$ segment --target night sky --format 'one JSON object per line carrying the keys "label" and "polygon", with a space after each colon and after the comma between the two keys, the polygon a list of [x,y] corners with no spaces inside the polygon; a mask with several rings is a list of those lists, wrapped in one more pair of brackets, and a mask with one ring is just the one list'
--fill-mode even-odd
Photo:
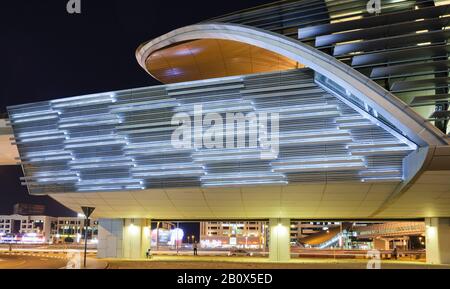
{"label": "night sky", "polygon": [[[112,0],[81,0],[82,13],[70,15],[66,10],[67,0],[37,1],[10,0],[1,2],[0,15],[0,54],[2,58],[0,69],[0,113],[6,112],[6,106],[72,96],[154,85],[159,83],[150,77],[138,64],[135,58],[135,49],[143,42],[154,38],[178,28],[242,9],[272,2],[271,0],[244,0],[208,1],[192,0],[188,1]],[[14,203],[21,202],[43,204],[47,206],[47,214],[57,216],[74,214],[48,197],[32,197],[28,195],[26,188],[20,185],[21,168],[16,166],[0,167],[0,214],[10,214]]]}

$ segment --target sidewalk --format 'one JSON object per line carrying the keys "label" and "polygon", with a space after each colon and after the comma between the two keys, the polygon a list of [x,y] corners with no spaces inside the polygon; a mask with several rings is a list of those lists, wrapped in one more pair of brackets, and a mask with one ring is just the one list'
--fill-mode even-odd
{"label": "sidewalk", "polygon": [[[157,256],[149,260],[110,259],[108,259],[109,264],[108,269],[179,269],[183,270],[188,269],[367,269],[367,260],[359,259],[325,259],[309,258],[292,259],[286,262],[281,263],[271,262],[266,258],[254,257],[220,257],[198,256]],[[450,265],[430,265],[422,262],[381,260],[381,269],[450,269]]]}
{"label": "sidewalk", "polygon": [[95,258],[87,258],[87,268],[82,268],[85,269],[107,269],[108,265],[108,262],[104,261],[106,260],[102,260]]}

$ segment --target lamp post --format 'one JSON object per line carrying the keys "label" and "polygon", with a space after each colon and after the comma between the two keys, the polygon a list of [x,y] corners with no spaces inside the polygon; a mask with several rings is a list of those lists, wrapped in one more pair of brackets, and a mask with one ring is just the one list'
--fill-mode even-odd
{"label": "lamp post", "polygon": [[176,236],[175,241],[177,254],[178,256],[179,250],[178,246],[179,232],[179,222],[177,222],[176,231]]}
{"label": "lamp post", "polygon": [[89,222],[89,218],[95,209],[94,207],[81,207],[82,210],[85,216],[85,232],[84,236],[85,240],[84,253],[84,268],[86,268],[86,264],[87,246],[87,242],[88,232],[87,234]]}
{"label": "lamp post", "polygon": [[82,226],[82,221],[85,217],[85,215],[80,213],[79,212],[77,216],[76,233],[77,243],[79,243],[81,242]]}
{"label": "lamp post", "polygon": [[156,251],[159,251],[159,229],[160,223],[158,220],[156,230]]}

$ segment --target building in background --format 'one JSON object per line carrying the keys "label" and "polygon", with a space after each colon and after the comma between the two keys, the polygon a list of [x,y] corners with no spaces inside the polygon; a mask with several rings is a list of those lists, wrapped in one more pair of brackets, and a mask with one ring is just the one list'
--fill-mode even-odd
{"label": "building in background", "polygon": [[[26,216],[14,214],[15,215],[0,215],[0,242],[35,243],[51,243],[55,244],[60,243],[80,243],[82,239],[84,240],[84,218],[66,217],[34,216]],[[88,227],[88,242],[96,243],[98,239],[98,221],[94,219],[89,219],[90,223]]]}
{"label": "building in background", "polygon": [[16,215],[6,215],[0,216],[0,235],[8,239],[14,236],[16,238],[20,238],[20,242],[35,243],[47,243],[51,241],[52,237],[52,222],[54,219],[53,217],[45,216],[26,216],[20,215],[14,214]]}
{"label": "building in background", "polygon": [[308,236],[324,231],[328,230],[330,228],[340,225],[340,222],[322,221],[312,221],[308,222],[302,221],[291,222],[290,234],[291,236],[291,242],[293,245],[299,243],[299,240]]}
{"label": "building in background", "polygon": [[371,223],[361,224],[353,227],[352,231],[355,232],[354,244],[366,240],[372,241],[371,247],[380,250],[390,250],[395,248],[405,250],[421,249],[425,248],[425,238],[426,226],[424,222],[390,222],[370,224]]}
{"label": "building in background", "polygon": [[213,221],[209,222],[200,222],[200,243],[202,248],[232,248],[255,249],[263,249],[266,245],[267,223],[260,221],[227,221],[223,222],[219,221]]}
{"label": "building in background", "polygon": [[[183,229],[179,228],[176,223],[159,221],[155,223],[154,222],[155,228],[151,230],[151,236],[150,234],[151,241],[150,245],[158,251],[161,247],[166,248],[168,247],[176,249],[181,247],[185,233],[184,233]],[[188,240],[191,239],[189,235]]]}
{"label": "building in background", "polygon": [[29,204],[22,203],[18,203],[13,206],[13,214],[18,215],[44,215],[45,213],[45,205]]}
{"label": "building in background", "polygon": [[[79,243],[84,240],[85,226],[85,218],[67,217],[58,217],[52,219],[52,230],[51,235],[53,243],[63,243],[67,242],[67,237],[69,240],[73,240],[73,243]],[[88,242],[95,243],[98,241],[98,220],[94,219],[89,219],[89,223],[87,229],[87,234]]]}

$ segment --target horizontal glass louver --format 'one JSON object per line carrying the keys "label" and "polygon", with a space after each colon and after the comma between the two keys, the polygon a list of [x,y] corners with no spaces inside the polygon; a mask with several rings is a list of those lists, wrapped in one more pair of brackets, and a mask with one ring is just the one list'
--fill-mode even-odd
{"label": "horizontal glass louver", "polygon": [[[36,113],[27,115],[27,109],[31,112],[39,110],[54,111],[56,118],[44,122],[32,121],[21,123],[12,123],[21,158],[25,175],[23,182],[27,184],[31,192],[62,191],[98,192],[191,186],[211,187],[283,185],[316,181],[341,181],[374,182],[384,179],[388,182],[401,181],[403,168],[402,159],[416,147],[400,140],[376,124],[377,120],[366,118],[314,82],[314,75],[308,68],[271,74],[262,74],[173,85],[137,89],[108,94],[99,94],[101,103],[94,105],[96,96],[72,98],[68,101],[55,101],[8,109],[12,119],[16,112],[25,120],[39,117]],[[191,116],[191,133],[198,125],[203,133],[212,125],[193,118],[195,105],[202,105],[203,113],[217,112],[223,117],[224,125],[222,132],[224,148],[195,147],[193,134],[191,147],[176,148],[171,145],[172,133],[178,126],[172,124],[171,117],[180,112]],[[279,149],[261,147],[261,136],[257,134],[256,145],[250,143],[250,130],[236,131],[237,125],[231,131],[226,128],[226,116],[228,112],[242,114],[248,125],[247,113],[262,113],[279,115]],[[244,139],[245,148],[226,146],[237,144],[238,139]],[[252,132],[264,129],[264,125],[257,124]],[[364,129],[354,126],[344,127],[353,124],[364,124]],[[68,105],[57,109],[53,106],[63,103]],[[176,98],[168,96],[176,92]],[[389,153],[389,158],[383,157]]]}

